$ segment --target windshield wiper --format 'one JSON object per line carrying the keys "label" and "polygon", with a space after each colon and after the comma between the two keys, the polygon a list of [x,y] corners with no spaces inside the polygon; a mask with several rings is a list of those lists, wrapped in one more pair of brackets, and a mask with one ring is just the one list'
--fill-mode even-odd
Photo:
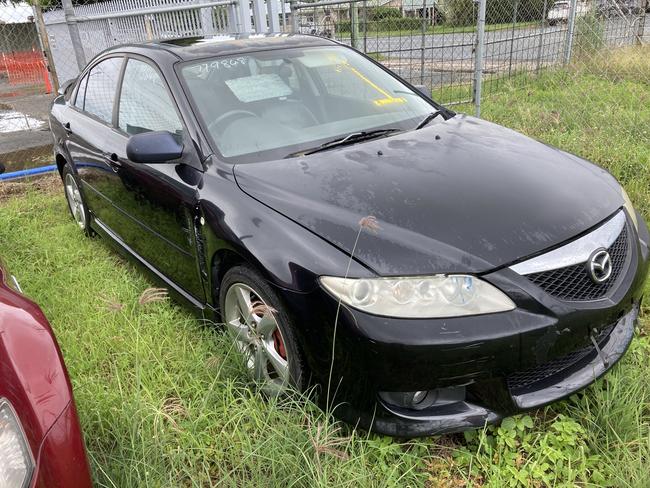
{"label": "windshield wiper", "polygon": [[418,130],[424,127],[429,124],[432,120],[441,115],[446,119],[447,119],[446,115],[446,111],[440,110],[435,111],[429,114],[416,126],[414,130]]}
{"label": "windshield wiper", "polygon": [[379,137],[392,133],[401,131],[401,129],[393,128],[389,128],[387,129],[380,129],[367,131],[353,132],[343,137],[334,139],[323,144],[317,147],[289,154],[286,158],[291,157],[307,155],[334,148]]}

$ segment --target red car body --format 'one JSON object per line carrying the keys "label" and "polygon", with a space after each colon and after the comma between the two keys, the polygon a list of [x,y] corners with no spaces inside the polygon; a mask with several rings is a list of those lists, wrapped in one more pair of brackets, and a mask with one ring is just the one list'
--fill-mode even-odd
{"label": "red car body", "polygon": [[[5,271],[0,262],[0,402],[7,401],[18,419],[31,452],[34,466],[30,482],[24,486],[50,488],[83,488],[92,486],[90,472],[70,382],[61,353],[48,321],[39,307],[17,291],[17,285],[13,286],[13,278]],[[0,451],[0,463],[4,455]]]}

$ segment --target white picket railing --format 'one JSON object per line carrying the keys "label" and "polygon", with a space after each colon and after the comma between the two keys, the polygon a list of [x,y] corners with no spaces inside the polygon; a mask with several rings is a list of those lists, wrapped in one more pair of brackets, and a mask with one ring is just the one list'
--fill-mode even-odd
{"label": "white picket railing", "polygon": [[[100,52],[115,45],[133,42],[237,33],[263,33],[280,31],[287,27],[286,17],[291,10],[286,0],[238,0],[219,2],[208,0],[110,0],[86,5],[74,5],[72,18],[69,10],[67,20],[64,8],[53,9],[43,13],[52,52],[53,61],[61,82],[76,76],[82,65]],[[241,20],[245,16],[248,11],[248,19]],[[245,2],[245,8],[238,2]],[[76,35],[70,35],[73,28]],[[75,42],[77,32],[79,42]]]}

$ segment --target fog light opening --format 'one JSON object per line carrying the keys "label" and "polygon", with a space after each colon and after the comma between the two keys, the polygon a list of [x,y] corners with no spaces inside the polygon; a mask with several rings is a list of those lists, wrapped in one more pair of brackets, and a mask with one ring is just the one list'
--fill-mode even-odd
{"label": "fog light opening", "polygon": [[433,407],[439,407],[463,401],[465,400],[465,387],[454,387],[448,388],[407,392],[379,392],[379,396],[380,400],[389,405],[400,408],[415,410],[422,410]]}
{"label": "fog light opening", "polygon": [[413,406],[415,406],[423,402],[429,392],[427,391],[417,391],[413,393],[413,394],[411,402]]}

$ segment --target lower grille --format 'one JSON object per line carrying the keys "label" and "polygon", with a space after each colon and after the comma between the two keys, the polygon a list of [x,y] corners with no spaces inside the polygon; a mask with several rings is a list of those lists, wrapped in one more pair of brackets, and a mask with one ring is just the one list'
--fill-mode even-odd
{"label": "lower grille", "polygon": [[560,299],[570,301],[587,301],[602,298],[611,290],[624,268],[628,252],[628,239],[627,230],[624,226],[622,231],[608,250],[611,258],[612,266],[611,277],[604,283],[595,283],[589,276],[584,263],[574,265],[562,268],[530,274],[527,278],[553,296]]}
{"label": "lower grille", "polygon": [[[569,368],[577,363],[595,350],[592,344],[543,364],[527,370],[513,373],[507,377],[507,383],[510,390],[519,390],[528,388],[537,383],[547,379]],[[614,327],[614,324],[601,329],[595,339],[599,346],[608,338]]]}

